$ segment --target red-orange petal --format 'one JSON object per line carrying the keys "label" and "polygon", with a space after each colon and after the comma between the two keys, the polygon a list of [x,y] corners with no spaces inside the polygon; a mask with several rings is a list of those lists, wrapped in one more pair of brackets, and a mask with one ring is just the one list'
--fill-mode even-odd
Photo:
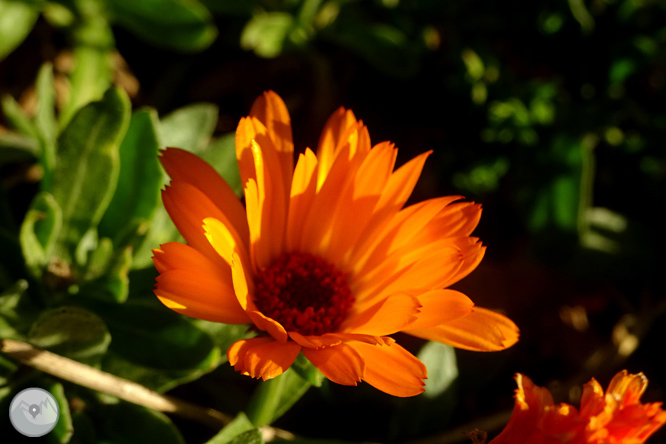
{"label": "red-orange petal", "polygon": [[358,342],[348,342],[362,357],[366,364],[363,380],[378,389],[393,396],[404,397],[414,396],[423,392],[425,384],[423,380],[427,378],[427,373],[425,365],[413,355],[396,343],[389,346],[385,345],[381,346]]}
{"label": "red-orange petal", "polygon": [[194,248],[188,245],[176,242],[169,242],[161,245],[159,249],[152,250],[154,254],[153,261],[157,270],[161,273],[175,269],[186,269],[200,271],[206,274],[224,276],[226,281],[230,281],[231,276],[229,267],[219,261],[213,261]]}
{"label": "red-orange petal", "polygon": [[192,153],[176,148],[168,148],[161,153],[160,161],[173,182],[185,182],[197,188],[207,196],[226,216],[246,246],[248,245],[249,235],[246,213],[242,204],[232,189],[220,175],[207,163]]}
{"label": "red-orange petal", "polygon": [[200,190],[189,183],[177,181],[168,186],[162,193],[162,197],[165,208],[174,223],[187,242],[210,259],[217,262],[223,262],[223,260],[210,244],[204,233],[203,222],[205,218],[215,218],[222,222],[233,234],[238,244],[243,244],[239,236],[223,212]]}
{"label": "red-orange petal", "polygon": [[344,343],[330,347],[316,349],[310,348],[303,348],[303,355],[329,379],[334,382],[342,385],[355,386],[361,381],[365,371],[365,364],[364,360],[358,352],[352,347]]}
{"label": "red-orange petal", "polygon": [[234,366],[235,370],[254,378],[261,378],[264,380],[272,379],[280,375],[289,368],[299,354],[301,347],[297,344],[293,342],[278,342],[268,337],[258,337],[237,341],[228,349],[227,354],[230,364]]}
{"label": "red-orange petal", "polygon": [[474,312],[435,327],[421,329],[405,330],[406,333],[419,337],[448,344],[458,348],[476,351],[497,351],[506,349],[517,342],[519,335],[518,327],[508,318],[500,314],[484,308],[474,307]]}
{"label": "red-orange petal", "polygon": [[249,317],[241,307],[227,278],[223,274],[216,275],[206,273],[200,270],[173,269],[160,274],[157,278],[157,284],[154,292],[163,303],[173,310],[191,317],[229,324],[242,324],[249,323]]}

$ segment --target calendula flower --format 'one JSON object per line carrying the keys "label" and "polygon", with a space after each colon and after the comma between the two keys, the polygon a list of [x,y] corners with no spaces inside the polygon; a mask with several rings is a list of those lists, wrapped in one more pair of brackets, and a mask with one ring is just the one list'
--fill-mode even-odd
{"label": "calendula flower", "polygon": [[556,405],[547,389],[534,385],[528,377],[517,373],[515,377],[518,387],[515,396],[515,406],[511,417],[505,429],[490,444],[642,444],[666,422],[666,413],[661,407],[661,403],[641,404],[639,400],[647,386],[647,378],[642,374],[629,374],[624,370],[614,376],[605,393],[597,381],[593,379],[583,387],[580,410],[570,405],[563,403]]}
{"label": "calendula flower", "polygon": [[154,251],[154,263],[159,272],[155,293],[167,307],[191,317],[229,324],[253,324],[259,336],[238,341],[227,350],[230,363],[241,373],[265,380],[279,376],[301,353],[330,380],[343,385],[356,385],[361,380],[395,396],[413,396],[423,391],[426,366],[387,335],[400,331],[472,350],[501,350],[516,342],[519,334],[515,324],[502,315],[477,307],[462,293],[445,288],[472,272],[486,250],[471,234],[480,219],[480,205],[458,202],[459,196],[437,198],[403,208],[413,189],[429,153],[422,154],[393,172],[397,149],[387,141],[371,147],[368,131],[350,110],[338,109],[329,119],[321,135],[316,154],[307,148],[294,164],[291,124],[286,106],[278,95],[269,91],[255,101],[249,116],[240,121],[236,134],[236,151],[245,197],[245,208],[211,166],[184,150],[168,148],[160,159],[172,181],[163,192],[164,206],[188,244],[168,243]]}

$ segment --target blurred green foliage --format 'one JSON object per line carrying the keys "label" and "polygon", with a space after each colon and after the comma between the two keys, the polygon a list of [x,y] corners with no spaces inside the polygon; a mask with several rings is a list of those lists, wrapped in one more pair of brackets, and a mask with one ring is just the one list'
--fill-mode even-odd
{"label": "blurred green foliage", "polygon": [[[217,435],[208,434],[211,443],[258,443],[263,439],[255,426],[272,423],[294,406],[312,384],[323,401],[339,407],[338,393],[302,358],[283,377],[262,385],[251,397],[240,394],[241,379],[224,376],[228,345],[251,334],[244,326],[229,326],[186,318],[164,308],[152,293],[155,275],[151,250],[168,241],[183,241],[160,201],[160,190],[168,180],[158,161],[159,150],[171,145],[186,148],[209,161],[241,197],[233,134],[220,130],[220,103],[191,103],[160,115],[153,106],[135,107],[146,98],[129,97],[121,83],[116,41],[138,41],[134,60],[175,59],[177,64],[197,53],[207,60],[219,57],[221,45],[229,45],[225,57],[244,55],[247,68],[238,76],[289,60],[315,67],[291,83],[319,88],[315,98],[334,96],[356,76],[366,75],[354,91],[375,91],[380,118],[391,131],[401,118],[417,153],[433,147],[436,173],[425,181],[479,200],[501,215],[487,231],[496,243],[527,240],[532,254],[574,275],[602,279],[611,286],[635,284],[647,293],[662,291],[655,283],[663,267],[661,223],[652,211],[666,199],[666,111],[662,106],[666,82],[666,3],[620,0],[485,4],[428,0],[257,0],[242,2],[227,0],[0,0],[0,60],[10,61],[39,29],[50,28],[59,49],[69,50],[71,67],[63,74],[50,55],[29,76],[34,79],[32,108],[15,92],[3,95],[0,134],[0,168],[10,173],[0,189],[0,338],[20,339],[160,391],[187,390],[188,384],[206,378],[212,402],[242,413]],[[182,427],[165,415],[29,371],[0,354],[0,402],[4,407],[18,390],[33,385],[51,388],[62,408],[61,422],[49,438],[52,442],[184,442]],[[389,401],[359,387],[359,395],[349,395],[354,410],[366,415],[365,397],[373,399],[386,440],[407,439],[441,431],[455,411],[460,382],[457,359],[451,347],[426,343],[418,354],[430,369],[425,394],[412,400]],[[38,183],[15,200],[13,174],[24,167]],[[287,103],[318,111],[302,103],[312,98],[303,93]],[[639,310],[632,299],[618,304],[627,312]],[[174,96],[178,88],[156,83]],[[215,389],[216,377],[230,385]],[[10,427],[0,415],[0,428]],[[244,85],[223,85],[239,91]]]}

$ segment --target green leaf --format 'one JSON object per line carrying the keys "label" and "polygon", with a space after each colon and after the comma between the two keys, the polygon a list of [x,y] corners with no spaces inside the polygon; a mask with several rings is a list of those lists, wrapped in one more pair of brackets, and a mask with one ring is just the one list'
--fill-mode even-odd
{"label": "green leaf", "polygon": [[184,240],[171,220],[164,207],[160,204],[157,208],[150,224],[146,239],[141,243],[134,255],[132,264],[132,268],[138,270],[144,269],[148,267],[153,267],[152,255],[153,257],[152,249],[157,248],[162,244],[169,242],[176,241],[184,242]]}
{"label": "green leaf", "polygon": [[276,57],[281,54],[286,40],[294,26],[294,17],[290,14],[282,12],[268,12],[255,15],[252,18],[246,25],[241,34],[241,47],[246,50],[252,50],[259,56],[269,58]]}
{"label": "green leaf", "polygon": [[321,386],[326,378],[302,353],[299,354],[294,362],[290,368],[294,370],[300,377],[307,381],[311,384],[316,387],[321,387]]}
{"label": "green leaf", "polygon": [[8,131],[0,134],[0,166],[11,163],[20,163],[18,162],[33,163],[40,155],[40,145],[34,138],[26,136],[22,134]]}
{"label": "green leaf", "polygon": [[73,433],[73,423],[71,413],[69,407],[69,402],[65,394],[62,384],[58,382],[53,382],[40,387],[43,388],[51,393],[55,398],[58,404],[59,410],[59,415],[58,422],[51,432],[46,435],[47,442],[52,443],[68,443]]}
{"label": "green leaf", "polygon": [[106,3],[114,15],[114,20],[134,33],[141,38],[157,46],[164,47],[183,52],[199,51],[205,49],[213,42],[217,35],[217,30],[209,12],[205,7],[195,0],[144,0],[140,1],[126,0],[113,0]]}
{"label": "green leaf", "polygon": [[422,396],[426,398],[433,399],[447,391],[458,377],[458,370],[455,352],[454,348],[448,345],[437,342],[431,341],[424,345],[417,357],[425,364],[428,370],[428,379],[426,380],[425,391]]}
{"label": "green leaf", "polygon": [[[129,379],[155,390],[164,391],[197,378],[216,367],[220,360],[220,350],[213,342],[208,334],[194,325],[190,320],[164,307],[152,293],[137,297],[135,288],[131,288],[129,297],[125,303],[121,305],[88,298],[79,300],[83,305],[101,315],[105,321],[113,338],[109,351],[103,360],[103,369],[118,376]],[[130,276],[130,284],[137,275]]]}
{"label": "green leaf", "polygon": [[103,237],[91,254],[83,279],[85,283],[80,286],[79,293],[83,296],[88,296],[106,301],[122,303],[127,299],[129,292],[129,279],[128,275],[132,260],[132,250],[130,246],[114,250],[111,240]]}
{"label": "green leaf", "polygon": [[55,241],[61,230],[63,217],[60,208],[52,195],[43,191],[35,197],[26,215],[20,231],[20,243],[27,266],[35,276],[40,276],[48,263],[55,244]]}
{"label": "green leaf", "polygon": [[60,116],[60,128],[65,127],[73,116],[84,106],[93,101],[100,100],[111,85],[113,71],[111,57],[115,44],[110,27],[103,17],[97,15],[75,28],[73,33],[75,41],[74,54],[74,68],[70,77],[71,86],[68,100]]}
{"label": "green leaf", "polygon": [[0,293],[0,337],[24,340],[24,335],[28,330],[39,314],[38,308],[33,305],[26,293],[29,285],[27,281],[20,279]]}
{"label": "green leaf", "polygon": [[[241,412],[235,418],[210,440],[205,444],[228,444],[233,442],[235,444],[250,444],[250,442],[259,444],[262,442],[260,433],[259,432],[245,414]],[[248,432],[257,432],[260,441],[249,441],[250,435],[244,435]]]}
{"label": "green leaf", "polygon": [[243,192],[238,164],[236,156],[235,145],[235,133],[229,133],[217,139],[208,146],[200,155],[206,161],[215,168],[217,172],[221,175],[234,191],[237,195],[241,196]]}
{"label": "green leaf", "polygon": [[321,33],[338,44],[355,52],[363,59],[385,74],[403,78],[415,75],[419,69],[418,49],[412,47],[406,35],[400,29],[384,24],[358,24],[350,20],[349,24],[333,32],[328,31]]}
{"label": "green leaf", "polygon": [[296,372],[290,368],[281,375],[275,378],[265,381],[261,383],[251,397],[247,411],[249,419],[258,427],[265,425],[269,425],[285,413],[297,401],[305,394],[311,385]]}
{"label": "green leaf", "polygon": [[[211,158],[217,160],[228,157],[229,153],[222,154],[207,147],[215,128],[218,117],[218,109],[215,105],[204,103],[187,106],[174,111],[160,121],[158,133],[161,147],[179,147],[204,156],[210,154]],[[171,220],[163,205],[158,204],[151,221],[149,230],[146,238],[137,249],[134,255],[132,267],[136,270],[152,266],[152,249],[166,242],[183,241],[182,237]],[[225,173],[233,180],[233,172],[229,171]],[[163,182],[167,182],[167,177],[163,174]],[[227,147],[229,142],[225,141]]]}
{"label": "green leaf", "polygon": [[37,346],[90,365],[98,365],[106,351],[111,341],[111,337],[103,320],[94,313],[79,307],[61,307],[45,311],[33,325],[28,335],[28,341]]}
{"label": "green leaf", "polygon": [[156,111],[145,109],[136,112],[131,118],[129,126],[119,150],[120,160],[120,168],[118,182],[114,195],[99,225],[99,234],[113,239],[116,247],[123,246],[119,241],[125,231],[129,228],[136,232],[136,223],[151,220],[160,201],[160,190],[163,180],[163,176],[158,159],[158,153],[159,147],[157,129],[159,124]]}
{"label": "green leaf", "polygon": [[0,1],[0,60],[4,59],[11,52],[25,39],[32,29],[39,15],[39,9],[35,6],[22,2],[6,1]]}
{"label": "green leaf", "polygon": [[39,140],[39,133],[36,127],[30,119],[21,108],[14,98],[8,95],[2,96],[2,110],[9,122],[21,133],[27,136]]}
{"label": "green leaf", "polygon": [[44,173],[41,184],[41,189],[46,190],[50,189],[53,172],[55,167],[56,157],[56,137],[58,129],[55,113],[55,94],[53,74],[53,69],[51,63],[47,63],[42,66],[39,73],[36,84],[37,96],[37,109],[34,121],[36,127],[40,135],[40,139],[42,148],[40,158],[41,163]]}
{"label": "green leaf", "polygon": [[215,128],[218,118],[218,109],[216,105],[205,103],[200,103],[183,107],[174,111],[162,119],[159,133],[162,147],[178,147],[199,154],[209,142]]}
{"label": "green leaf", "polygon": [[248,331],[248,325],[242,325],[226,324],[196,319],[188,319],[189,322],[207,333],[213,342],[222,352],[218,361],[218,365],[227,362],[227,357],[226,352],[230,346],[238,340],[245,339],[255,336],[255,333]]}
{"label": "green leaf", "polygon": [[89,409],[92,422],[95,426],[98,442],[108,444],[142,444],[149,443],[172,444],[184,444],[184,441],[178,430],[167,416],[160,412],[137,405],[115,400],[105,395],[103,402],[90,407],[94,408]]}
{"label": "green leaf", "polygon": [[97,226],[111,200],[118,180],[119,164],[119,146],[127,128],[130,112],[130,103],[125,93],[113,87],[104,96],[102,101],[91,103],[80,110],[59,138],[58,164],[53,179],[53,195],[63,212],[63,227],[59,240],[59,250],[55,252],[70,263],[78,245],[86,234]]}

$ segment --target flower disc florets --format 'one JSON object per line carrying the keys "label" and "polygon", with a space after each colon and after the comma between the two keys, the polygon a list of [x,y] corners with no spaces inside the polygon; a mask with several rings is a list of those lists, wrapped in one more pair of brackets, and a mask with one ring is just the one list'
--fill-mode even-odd
{"label": "flower disc florets", "polygon": [[346,317],[353,303],[353,296],[343,273],[324,260],[308,253],[283,253],[273,263],[258,274],[256,281],[256,292],[254,301],[258,309],[265,315],[279,322],[288,331],[295,331],[303,335],[321,335],[325,333],[334,332]]}

